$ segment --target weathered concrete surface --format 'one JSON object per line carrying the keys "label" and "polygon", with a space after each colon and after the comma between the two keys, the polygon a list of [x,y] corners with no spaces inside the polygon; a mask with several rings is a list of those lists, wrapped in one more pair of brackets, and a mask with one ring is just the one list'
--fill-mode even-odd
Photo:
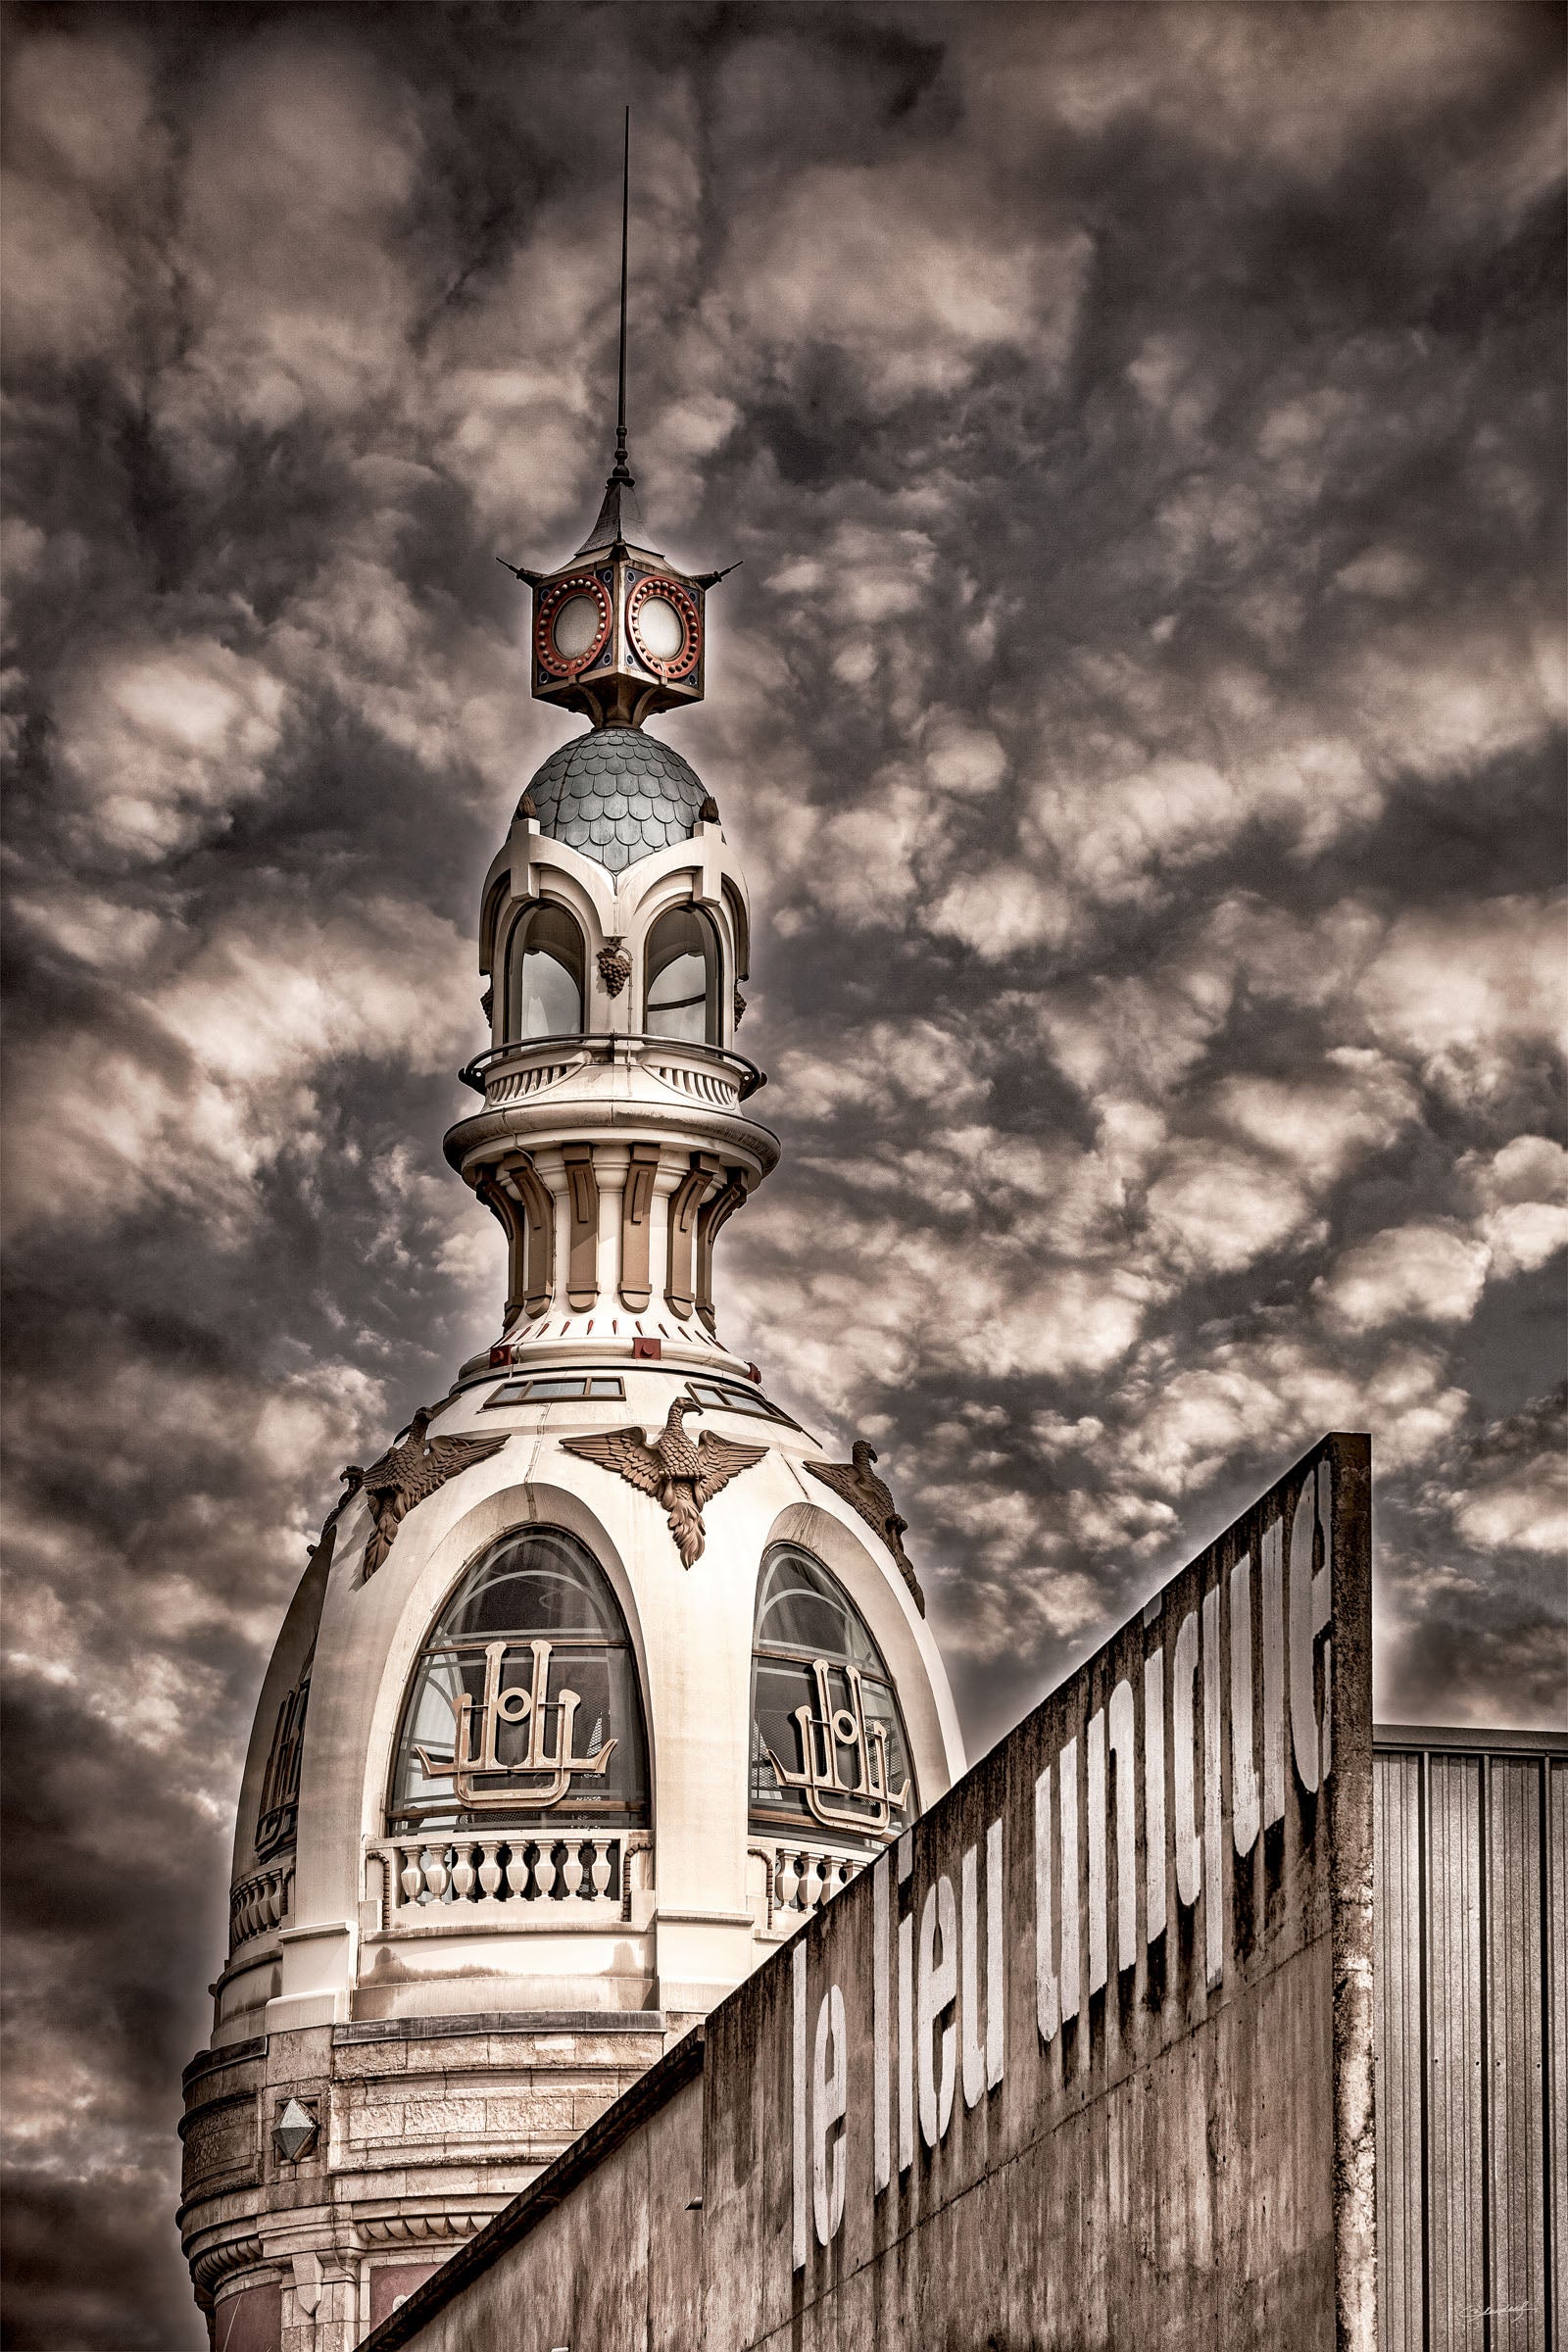
{"label": "weathered concrete surface", "polygon": [[372,2338],[376,2351],[479,2352],[516,2346],[751,2348],[1115,2352],[1372,2352],[1376,2337],[1371,2083],[1371,1820],[1368,1444],[1337,1437],[1300,1463],[707,2021],[702,2051],[676,2051]]}

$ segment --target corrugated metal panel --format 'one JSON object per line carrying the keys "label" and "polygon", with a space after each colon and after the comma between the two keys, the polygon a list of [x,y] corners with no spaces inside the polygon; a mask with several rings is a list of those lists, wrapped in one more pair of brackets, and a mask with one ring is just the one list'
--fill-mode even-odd
{"label": "corrugated metal panel", "polygon": [[1423,2352],[1422,2040],[1421,1912],[1422,1759],[1417,1755],[1392,1754],[1377,1757],[1374,1819],[1374,2033],[1377,2074],[1377,2166],[1380,2193],[1381,2341],[1384,2352]]}
{"label": "corrugated metal panel", "polygon": [[1546,2323],[1544,2298],[1544,2162],[1541,1823],[1542,1763],[1490,1755],[1483,1764],[1486,1776],[1488,1964],[1487,1968],[1489,2301],[1494,2352],[1544,2352]]}
{"label": "corrugated metal panel", "polygon": [[1375,1764],[1376,2050],[1378,2084],[1380,2334],[1382,2352],[1568,2352],[1561,2255],[1568,2224],[1568,1738],[1379,1729]]}
{"label": "corrugated metal panel", "polygon": [[1548,2305],[1553,2321],[1551,2340],[1555,2352],[1568,2348],[1568,1758],[1554,1757],[1548,1763],[1545,1792],[1546,1832],[1545,1950],[1544,1954],[1545,2004],[1547,2151],[1549,2171],[1548,2217]]}
{"label": "corrugated metal panel", "polygon": [[1482,2328],[1485,2309],[1483,2178],[1481,1758],[1436,1755],[1428,1757],[1427,1979],[1430,2031],[1428,2050],[1428,2292],[1432,2341],[1453,2352],[1485,2352]]}

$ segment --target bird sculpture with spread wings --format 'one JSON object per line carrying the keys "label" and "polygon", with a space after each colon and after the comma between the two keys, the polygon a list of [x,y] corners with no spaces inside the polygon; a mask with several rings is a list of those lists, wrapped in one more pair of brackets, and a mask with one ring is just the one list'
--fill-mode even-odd
{"label": "bird sculpture with spread wings", "polygon": [[688,1396],[673,1400],[662,1430],[650,1440],[639,1427],[562,1441],[562,1449],[604,1467],[661,1502],[683,1565],[689,1569],[702,1554],[706,1540],[702,1507],[741,1472],[762,1459],[767,1449],[724,1439],[707,1430],[694,1445],[682,1429],[683,1416],[699,1409]]}
{"label": "bird sculpture with spread wings", "polygon": [[854,1442],[850,1464],[806,1462],[805,1469],[843,1497],[880,1536],[900,1567],[921,1616],[925,1614],[924,1594],[901,1542],[908,1522],[898,1514],[889,1487],[870,1467],[878,1458],[875,1449],[864,1440]]}
{"label": "bird sculpture with spread wings", "polygon": [[368,1580],[385,1560],[405,1515],[459,1472],[494,1454],[507,1443],[507,1437],[426,1439],[426,1430],[435,1408],[420,1407],[413,1417],[407,1437],[366,1470],[352,1464],[341,1473],[346,1486],[345,1501],[356,1492],[363,1492],[375,1523],[364,1554],[364,1575]]}

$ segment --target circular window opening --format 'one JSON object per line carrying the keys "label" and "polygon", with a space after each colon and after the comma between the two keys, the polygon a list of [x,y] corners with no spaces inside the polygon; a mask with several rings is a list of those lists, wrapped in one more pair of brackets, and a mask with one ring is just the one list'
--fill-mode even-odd
{"label": "circular window opening", "polygon": [[682,615],[666,598],[654,596],[644,599],[639,608],[637,617],[638,630],[648,652],[660,661],[672,661],[681,652],[685,639],[685,629]]}
{"label": "circular window opening", "polygon": [[574,661],[591,651],[598,637],[602,626],[600,610],[594,599],[582,594],[574,594],[564,602],[554,618],[552,632],[557,651],[567,661]]}

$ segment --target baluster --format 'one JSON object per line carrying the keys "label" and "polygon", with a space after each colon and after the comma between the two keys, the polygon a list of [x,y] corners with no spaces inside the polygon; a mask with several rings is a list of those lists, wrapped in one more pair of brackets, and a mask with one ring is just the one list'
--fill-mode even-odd
{"label": "baluster", "polygon": [[449,1881],[449,1873],[446,1857],[448,1848],[444,1845],[436,1845],[425,1848],[424,1869],[427,1886],[432,1896],[437,1902],[444,1898]]}
{"label": "baluster", "polygon": [[575,1897],[579,1892],[584,1877],[580,1841],[567,1840],[562,1874],[566,1897]]}
{"label": "baluster", "polygon": [[478,1872],[478,1880],[482,1894],[488,1898],[494,1898],[502,1882],[502,1870],[498,1860],[498,1841],[484,1841]]}
{"label": "baluster", "polygon": [[423,1875],[420,1859],[420,1848],[416,1844],[401,1846],[398,1850],[403,1860],[399,1879],[404,1904],[415,1905],[423,1889]]}
{"label": "baluster", "polygon": [[475,1880],[475,1875],[471,1860],[472,1849],[466,1840],[455,1848],[456,1859],[452,1874],[452,1884],[455,1899],[466,1900],[471,1892]]}
{"label": "baluster", "polygon": [[505,1872],[506,1882],[510,1894],[516,1899],[526,1899],[528,1888],[528,1869],[525,1843],[514,1838],[509,1845],[509,1857]]}
{"label": "baluster", "polygon": [[247,1939],[254,1935],[256,1926],[255,1911],[255,1885],[252,1881],[246,1885],[242,1893],[241,1915],[242,1940]]}
{"label": "baluster", "polygon": [[791,1910],[797,1906],[799,1880],[795,1865],[795,1857],[788,1851],[780,1850],[778,1857],[778,1885],[777,1901],[782,1910]]}
{"label": "baluster", "polygon": [[540,1895],[547,1897],[551,1894],[557,1876],[553,1842],[540,1841],[537,1848],[537,1858],[534,1869],[535,1883]]}
{"label": "baluster", "polygon": [[590,1876],[594,1896],[602,1897],[607,1893],[612,1873],[609,1840],[596,1838],[593,1842],[593,1857]]}
{"label": "baluster", "polygon": [[817,1859],[808,1853],[803,1853],[801,1857],[802,1877],[801,1908],[808,1913],[820,1900],[820,1886]]}

